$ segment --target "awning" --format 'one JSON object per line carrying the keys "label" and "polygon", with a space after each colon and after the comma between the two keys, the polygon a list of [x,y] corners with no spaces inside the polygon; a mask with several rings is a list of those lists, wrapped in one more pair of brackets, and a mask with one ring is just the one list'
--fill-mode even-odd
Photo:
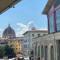
{"label": "awning", "polygon": [[0,0],[0,13],[1,13],[7,10],[22,0]]}
{"label": "awning", "polygon": [[54,2],[56,1],[54,0],[48,0],[48,1],[44,9],[43,14],[47,14],[53,3]]}

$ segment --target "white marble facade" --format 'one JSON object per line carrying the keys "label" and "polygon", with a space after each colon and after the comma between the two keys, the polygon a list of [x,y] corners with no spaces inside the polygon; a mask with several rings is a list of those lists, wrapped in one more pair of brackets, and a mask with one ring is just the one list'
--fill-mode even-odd
{"label": "white marble facade", "polygon": [[[32,50],[33,50],[34,54],[33,54],[34,60],[37,60],[38,58],[40,58],[40,60],[60,60],[60,32],[57,32],[57,33],[47,34],[47,35],[37,38],[32,39],[34,40],[33,44],[32,44]],[[38,47],[39,47],[39,48]],[[39,49],[39,50],[38,49]]]}

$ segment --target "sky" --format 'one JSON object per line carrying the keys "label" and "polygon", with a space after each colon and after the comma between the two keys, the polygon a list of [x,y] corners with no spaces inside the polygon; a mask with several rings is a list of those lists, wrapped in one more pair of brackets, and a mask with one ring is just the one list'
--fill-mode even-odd
{"label": "sky", "polygon": [[45,6],[47,2],[47,0],[22,0],[22,1],[18,3],[18,4],[14,6],[16,8],[11,8],[5,12],[0,15],[0,34],[1,36],[4,30],[5,28],[6,30],[6,26],[7,28],[10,23],[11,27],[15,30],[17,36],[21,36],[21,34],[22,34],[26,31],[30,29],[31,27],[35,27],[37,29],[42,29],[46,30],[47,28],[47,16],[43,14],[42,13]]}

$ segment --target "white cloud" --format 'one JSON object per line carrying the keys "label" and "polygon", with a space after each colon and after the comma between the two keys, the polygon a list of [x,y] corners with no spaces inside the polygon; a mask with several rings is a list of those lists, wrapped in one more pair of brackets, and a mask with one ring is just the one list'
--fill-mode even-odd
{"label": "white cloud", "polygon": [[27,24],[19,23],[17,23],[17,27],[18,25],[17,30],[16,36],[17,35],[18,36],[22,36],[23,33],[31,29],[30,28],[30,27],[33,23],[33,21],[29,21]]}
{"label": "white cloud", "polygon": [[3,28],[2,30],[0,27],[0,37],[2,37]]}
{"label": "white cloud", "polygon": [[[34,22],[32,21],[30,21],[26,24],[25,24],[18,22],[17,25],[17,29],[16,36],[22,36],[23,33],[29,30],[31,30],[32,27],[34,27]],[[39,28],[41,29],[37,29],[40,30],[49,30],[46,28]]]}
{"label": "white cloud", "polygon": [[29,22],[28,22],[27,26],[28,24],[28,27],[32,25],[32,24],[35,22],[31,21]]}

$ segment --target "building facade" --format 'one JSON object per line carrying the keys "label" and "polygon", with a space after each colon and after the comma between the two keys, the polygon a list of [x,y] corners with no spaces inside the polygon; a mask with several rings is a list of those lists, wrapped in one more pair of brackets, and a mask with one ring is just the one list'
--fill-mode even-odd
{"label": "building facade", "polygon": [[7,39],[8,41],[8,45],[12,48],[13,48],[15,53],[18,54],[19,53],[23,53],[23,45],[21,40],[23,39],[19,38],[20,39],[17,38],[13,39]]}
{"label": "building facade", "polygon": [[31,51],[32,45],[34,41],[33,38],[42,36],[49,33],[47,33],[47,30],[46,30],[30,30],[32,31],[27,31],[23,34],[24,36],[24,54],[27,56],[29,56]]}
{"label": "building facade", "polygon": [[36,59],[41,60],[60,60],[60,0],[48,0],[47,5],[46,5],[44,10],[43,13],[47,15],[48,21],[48,33],[50,33],[46,35],[38,38],[34,38],[33,40],[34,40],[32,48],[34,54],[33,55],[34,60],[38,60]]}
{"label": "building facade", "polygon": [[0,46],[8,45],[12,48],[13,48],[15,53],[18,54],[19,53],[23,53],[23,37],[16,37],[16,35],[14,29],[10,27],[12,26],[9,25],[8,26],[3,32],[2,37],[0,37]]}
{"label": "building facade", "polygon": [[47,14],[48,22],[48,27],[49,33],[56,32],[60,32],[60,19],[59,21],[60,17],[59,19],[60,15],[59,17],[60,13],[60,0],[48,0],[48,2],[43,12],[45,14]]}

